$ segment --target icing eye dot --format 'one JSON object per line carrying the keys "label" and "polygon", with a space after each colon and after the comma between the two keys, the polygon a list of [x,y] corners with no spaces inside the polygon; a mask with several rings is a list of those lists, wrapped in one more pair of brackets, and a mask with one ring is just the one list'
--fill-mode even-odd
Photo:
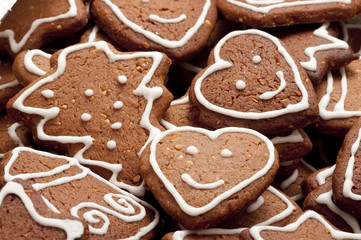
{"label": "icing eye dot", "polygon": [[122,123],[118,122],[117,122],[111,125],[112,130],[113,129],[120,129],[122,127]]}
{"label": "icing eye dot", "polygon": [[106,145],[109,150],[111,150],[115,148],[116,146],[116,142],[112,140],[111,140],[109,141],[108,141]]}
{"label": "icing eye dot", "polygon": [[94,93],[92,89],[88,89],[85,91],[85,95],[88,97],[91,97]]}
{"label": "icing eye dot", "polygon": [[121,84],[125,84],[127,81],[127,77],[125,76],[120,75],[122,76],[118,76],[117,80],[118,78],[118,80]]}
{"label": "icing eye dot", "polygon": [[236,87],[238,90],[242,90],[246,87],[246,83],[244,81],[240,80],[239,79],[236,83]]}
{"label": "icing eye dot", "polygon": [[261,57],[259,55],[255,55],[257,56],[254,56],[252,60],[253,62],[253,63],[257,64],[261,61]]}
{"label": "icing eye dot", "polygon": [[92,117],[91,115],[87,113],[83,113],[81,116],[81,120],[84,121],[90,121]]}
{"label": "icing eye dot", "polygon": [[228,149],[224,149],[223,151],[222,149],[221,156],[227,158],[232,156],[232,152]]}
{"label": "icing eye dot", "polygon": [[48,89],[46,90],[41,91],[41,94],[46,98],[50,98],[54,97],[54,92],[51,90]]}
{"label": "icing eye dot", "polygon": [[187,153],[191,155],[195,155],[198,154],[199,151],[198,150],[195,146],[189,146],[186,150]]}
{"label": "icing eye dot", "polygon": [[123,102],[119,101],[116,101],[113,105],[114,109],[119,109],[123,107]]}

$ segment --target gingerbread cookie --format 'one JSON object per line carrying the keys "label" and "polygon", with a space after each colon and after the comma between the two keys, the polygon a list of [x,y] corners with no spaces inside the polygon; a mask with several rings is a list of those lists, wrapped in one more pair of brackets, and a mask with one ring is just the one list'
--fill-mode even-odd
{"label": "gingerbread cookie", "polygon": [[79,239],[83,240],[88,239],[89,235],[85,222],[69,214],[61,214],[53,212],[47,206],[42,198],[42,196],[33,189],[31,185],[20,179],[15,181],[7,183],[0,191],[0,213],[1,217],[0,232],[2,239],[27,239],[31,240],[44,239],[61,239],[68,240]]}
{"label": "gingerbread cookie", "polygon": [[165,211],[172,217],[185,227],[189,229],[205,228],[216,224],[240,211],[256,200],[269,185],[275,175],[278,168],[278,157],[273,145],[266,137],[251,129],[233,128],[224,128],[213,132],[202,128],[186,127],[176,127],[158,134],[143,154],[141,158],[141,172],[145,182]]}
{"label": "gingerbread cookie", "polygon": [[0,27],[0,52],[7,51],[7,53],[13,57],[21,51],[29,49],[40,48],[44,46],[52,40],[72,34],[84,27],[87,22],[87,18],[84,3],[80,0],[61,0],[56,2],[48,0],[18,0],[9,13],[2,20]]}
{"label": "gingerbread cookie", "polygon": [[332,188],[332,178],[329,178],[326,182],[317,188],[308,195],[304,201],[303,206],[304,209],[310,209],[315,211],[322,215],[335,226],[340,229],[347,232],[361,233],[361,229],[360,225],[361,221],[357,219],[349,213],[343,211],[338,207],[334,204],[332,197],[333,193]]}
{"label": "gingerbread cookie", "polygon": [[19,82],[23,86],[27,86],[32,82],[36,80],[50,70],[50,62],[51,54],[50,54],[38,49],[33,49],[35,50],[31,50],[20,52],[14,60],[13,67],[13,71]]}
{"label": "gingerbread cookie", "polygon": [[21,86],[13,73],[12,68],[13,61],[11,59],[5,58],[7,59],[0,59],[0,112],[4,111],[7,103],[10,99],[11,98],[22,89],[22,86]]}
{"label": "gingerbread cookie", "polygon": [[[139,0],[130,2],[126,2],[118,0],[94,0],[91,6],[91,12],[97,25],[116,43],[128,51],[147,50],[156,50],[166,53],[171,59],[182,60],[189,59],[201,50],[205,45],[213,29],[217,19],[217,11],[215,1],[211,0],[175,1],[157,1],[153,0],[147,1]],[[142,14],[134,14],[134,12],[140,13]]]}
{"label": "gingerbread cookie", "polygon": [[[71,158],[39,151],[23,147],[19,147],[6,154],[0,164],[3,170],[1,173],[1,181],[10,182],[18,178],[22,179],[28,183],[42,196],[43,200],[51,211],[61,214],[70,214],[75,217],[83,220],[89,225],[88,227],[90,238],[105,239],[154,239],[155,231],[159,221],[159,213],[149,204],[118,188],[104,179],[90,171],[90,169],[81,166],[75,158]],[[32,202],[36,208],[36,202]]]}
{"label": "gingerbread cookie", "polygon": [[79,42],[82,43],[98,41],[104,41],[108,42],[118,49],[116,50],[122,51],[122,49],[113,42],[97,25],[94,25],[94,26],[85,31],[84,33],[81,37]]}
{"label": "gingerbread cookie", "polygon": [[210,128],[218,128],[228,126],[234,126],[251,128],[268,135],[275,134],[301,128],[317,120],[317,112],[316,97],[311,82],[301,66],[292,57],[279,39],[263,31],[253,29],[242,31],[235,31],[230,33],[219,42],[213,50],[209,58],[209,66],[198,74],[191,84],[189,95],[191,106],[200,111],[197,120],[203,125]]}
{"label": "gingerbread cookie", "polygon": [[326,180],[331,179],[335,168],[335,165],[320,169],[310,174],[302,183],[302,191],[305,197],[306,196],[310,194],[310,193],[326,182]]}
{"label": "gingerbread cookie", "polygon": [[312,210],[308,210],[301,215],[299,217],[296,221],[288,225],[283,227],[267,226],[257,226],[253,227],[248,230],[241,233],[240,239],[245,240],[258,239],[256,240],[271,239],[300,239],[305,238],[314,240],[323,239],[345,239],[361,239],[361,234],[355,234],[341,231],[336,228],[326,220],[323,216]]}
{"label": "gingerbread cookie", "polygon": [[282,40],[291,50],[294,55],[299,59],[302,66],[306,71],[311,80],[314,85],[320,84],[328,69],[337,69],[345,65],[350,62],[359,58],[359,55],[354,53],[347,43],[339,38],[342,36],[342,30],[338,24],[327,22],[321,25],[314,24],[310,25],[304,25],[280,28],[270,31]]}
{"label": "gingerbread cookie", "polygon": [[312,23],[320,23],[330,21],[342,20],[352,18],[360,11],[360,2],[353,0],[338,0],[334,1],[320,0],[312,0],[306,1],[294,0],[286,1],[282,0],[266,1],[238,0],[217,0],[217,6],[221,13],[227,18],[233,21],[240,22],[255,27],[266,27],[285,26],[297,24]]}
{"label": "gingerbread cookie", "polygon": [[138,156],[149,140],[162,129],[159,121],[171,102],[172,96],[163,84],[171,61],[163,54],[155,52],[120,53],[105,42],[94,42],[74,45],[52,55],[50,71],[38,80],[29,85],[8,103],[8,112],[13,118],[29,127],[36,136],[38,144],[60,152],[65,151],[96,172],[113,183],[138,195],[142,195],[144,190],[139,172],[139,161]]}
{"label": "gingerbread cookie", "polygon": [[342,147],[336,161],[336,166],[333,175],[332,180],[332,184],[333,194],[334,200],[337,206],[343,210],[346,211],[359,218],[361,218],[361,206],[360,202],[361,198],[360,185],[360,168],[359,168],[361,156],[360,148],[360,144],[361,134],[360,135],[361,124],[360,119],[350,130],[345,137]]}

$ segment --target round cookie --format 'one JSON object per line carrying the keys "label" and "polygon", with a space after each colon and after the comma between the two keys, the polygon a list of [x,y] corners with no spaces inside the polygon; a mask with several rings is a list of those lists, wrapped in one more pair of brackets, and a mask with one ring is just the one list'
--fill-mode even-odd
{"label": "round cookie", "polygon": [[334,1],[322,0],[307,0],[309,1],[291,0],[287,1],[283,0],[261,1],[243,0],[217,0],[217,6],[220,12],[227,18],[233,21],[240,22],[253,27],[270,27],[310,23],[316,23],[348,19],[354,17],[360,10],[360,2],[353,0],[338,0]]}
{"label": "round cookie", "polygon": [[216,224],[244,209],[259,197],[271,182],[278,168],[278,157],[273,145],[266,137],[251,129],[233,128],[225,128],[214,131],[191,127],[176,127],[156,135],[152,142],[143,153],[141,159],[141,173],[147,185],[164,210],[173,218],[188,229],[206,228]]}
{"label": "round cookie", "polygon": [[[116,43],[129,51],[143,51],[154,50],[164,52],[173,60],[183,60],[191,58],[204,47],[213,29],[217,19],[217,12],[216,5],[214,0],[172,1],[139,0],[135,1],[107,0],[94,0],[91,5],[91,12],[97,25]],[[134,14],[136,12],[141,14]]]}
{"label": "round cookie", "polygon": [[231,32],[220,41],[213,50],[209,58],[208,67],[198,74],[193,81],[189,91],[190,105],[199,111],[197,119],[203,126],[215,129],[228,126],[246,127],[254,129],[267,135],[275,134],[301,128],[317,120],[318,109],[316,103],[316,97],[311,82],[301,66],[292,57],[279,39],[263,31],[252,29],[248,30]]}
{"label": "round cookie", "polygon": [[21,51],[29,49],[40,48],[44,46],[51,41],[74,33],[84,27],[87,22],[87,18],[84,3],[80,0],[60,0],[55,2],[50,0],[18,0],[11,10],[2,20],[0,27],[0,52],[6,50],[9,55],[13,57]]}
{"label": "round cookie", "polygon": [[38,80],[29,85],[8,103],[8,113],[15,119],[31,129],[39,145],[61,153],[65,151],[69,156],[74,156],[82,163],[113,183],[139,196],[144,194],[144,190],[139,172],[139,154],[154,135],[163,129],[159,121],[171,102],[172,96],[164,86],[164,81],[171,61],[164,54],[157,52],[122,53],[117,51],[105,41],[73,45],[52,55],[50,71]]}

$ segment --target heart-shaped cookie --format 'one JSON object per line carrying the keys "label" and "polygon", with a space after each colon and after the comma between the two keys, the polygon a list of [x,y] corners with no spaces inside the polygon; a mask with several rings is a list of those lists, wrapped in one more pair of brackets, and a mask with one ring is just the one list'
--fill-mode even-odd
{"label": "heart-shaped cookie", "polygon": [[194,229],[211,226],[242,210],[257,199],[270,184],[278,168],[278,155],[269,139],[254,130],[241,128],[225,128],[214,131],[192,127],[176,127],[161,133],[156,136],[141,158],[141,173],[146,183],[165,211],[188,229]]}
{"label": "heart-shaped cookie", "polygon": [[198,121],[208,127],[215,128],[232,126],[252,128],[265,134],[277,134],[306,126],[316,120],[318,111],[316,103],[316,96],[308,76],[298,62],[294,60],[287,49],[279,39],[263,31],[252,29],[241,31],[233,31],[220,40],[210,55],[208,67],[198,74],[193,81],[189,92],[190,104],[199,110]]}

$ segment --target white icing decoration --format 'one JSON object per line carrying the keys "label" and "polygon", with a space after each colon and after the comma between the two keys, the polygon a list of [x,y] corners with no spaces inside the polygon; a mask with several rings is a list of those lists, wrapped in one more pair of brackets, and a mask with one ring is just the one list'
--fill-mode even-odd
{"label": "white icing decoration", "polygon": [[326,169],[320,172],[316,175],[316,180],[319,185],[321,185],[325,183],[327,178],[331,176],[332,176],[333,173],[336,166],[337,165],[333,165],[333,166]]}
{"label": "white icing decoration", "polygon": [[328,208],[337,215],[341,217],[352,229],[354,233],[361,233],[360,225],[359,224],[356,218],[350,214],[338,208],[333,201],[332,197],[333,191],[331,190],[327,192],[320,195],[316,198],[316,202],[318,203],[327,205]]}
{"label": "white icing decoration", "polygon": [[[161,132],[155,136],[150,146],[150,153],[149,160],[152,167],[154,171],[162,182],[167,190],[170,192],[181,209],[187,214],[191,216],[198,216],[210,210],[220,203],[220,202],[249,185],[249,184],[265,175],[275,162],[275,150],[273,145],[269,139],[263,135],[251,129],[239,128],[232,127],[219,129],[215,131],[211,131],[204,129],[187,126],[185,127],[178,127],[170,129],[166,131]],[[188,204],[179,193],[175,187],[166,177],[163,173],[158,164],[156,158],[156,151],[157,145],[162,138],[169,134],[176,132],[180,132],[183,131],[193,131],[207,135],[213,141],[218,138],[221,134],[229,132],[245,133],[253,135],[259,138],[266,143],[266,146],[269,152],[269,157],[267,162],[264,167],[249,178],[237,184],[237,185],[215,197],[215,198],[205,205],[200,207],[194,207]]]}
{"label": "white icing decoration", "polygon": [[232,152],[228,149],[225,149],[221,151],[221,156],[225,158],[231,157],[232,156]]}
{"label": "white icing decoration", "polygon": [[286,136],[277,136],[271,139],[272,143],[275,144],[293,143],[297,143],[305,141],[304,140],[301,134],[298,130],[293,130],[290,135]]}
{"label": "white icing decoration", "polygon": [[[18,85],[19,85],[19,83],[17,79],[15,80],[4,84],[0,84],[0,90],[7,88],[14,87]],[[1,76],[0,79],[1,81]]]}
{"label": "white icing decoration", "polygon": [[257,64],[260,63],[261,59],[262,58],[258,55],[255,55],[252,59],[253,63]]}
{"label": "white icing decoration", "polygon": [[118,122],[114,123],[111,125],[112,130],[113,129],[116,130],[121,128],[122,127],[122,123]]}
{"label": "white icing decoration", "polygon": [[[244,2],[237,0],[228,0],[226,1],[230,3],[243,8],[249,9],[255,12],[264,13],[268,13],[272,10],[278,8],[291,7],[296,6],[309,5],[326,3],[330,3],[334,2],[338,3],[349,4],[351,3],[351,0],[315,0],[295,1],[289,2],[282,0],[245,0],[245,2]],[[269,5],[267,6],[252,6],[254,5]]]}
{"label": "white icing decoration", "polygon": [[293,164],[295,160],[289,160],[291,161],[280,162],[280,166],[284,166],[283,167],[292,165]]}
{"label": "white icing decoration", "polygon": [[109,0],[103,0],[103,2],[107,4],[112,10],[117,17],[122,22],[135,32],[143,35],[147,38],[156,43],[164,47],[173,49],[176,48],[183,47],[194,35],[204,23],[209,10],[211,6],[211,0],[205,0],[205,3],[203,7],[202,12],[194,25],[190,27],[180,40],[170,40],[162,38],[156,34],[152,32],[145,30],[144,27],[138,25],[128,19],[122,12],[118,6],[113,3]]}
{"label": "white icing decoration", "polygon": [[16,2],[16,0],[7,0],[5,1],[0,1],[0,23],[3,18],[11,9]]}
{"label": "white icing decoration", "polygon": [[61,220],[63,219],[47,218],[40,215],[36,210],[32,201],[26,193],[23,187],[19,184],[15,182],[9,182],[0,190],[0,206],[1,206],[6,196],[10,194],[15,194],[20,198],[31,217],[34,221],[43,226],[50,227],[58,228],[64,230],[67,236],[67,240],[71,240],[79,238],[83,235],[84,231],[83,224],[79,221],[67,219]]}
{"label": "white icing decoration", "polygon": [[327,22],[325,23],[313,32],[314,35],[327,40],[331,42],[331,43],[324,44],[312,47],[309,47],[304,50],[305,55],[307,55],[311,59],[307,62],[301,62],[301,65],[307,70],[312,71],[316,71],[317,69],[317,62],[315,57],[314,56],[315,52],[319,51],[323,51],[331,49],[348,49],[349,45],[344,41],[330,35],[329,34],[327,30],[331,22]]}
{"label": "white icing decoration", "polygon": [[61,212],[51,203],[45,198],[42,196],[41,196],[44,202],[50,210],[56,213],[61,214]]}
{"label": "white icing decoration", "polygon": [[276,75],[280,80],[280,85],[278,89],[274,91],[265,92],[258,97],[263,100],[269,100],[276,96],[279,93],[284,90],[287,84],[286,83],[285,78],[284,80],[284,75],[282,71],[277,71]]}
{"label": "white icing decoration", "polygon": [[183,173],[181,176],[181,178],[185,183],[194,188],[199,189],[214,189],[219,187],[223,185],[224,185],[224,180],[217,180],[216,182],[203,184],[203,183],[196,182],[189,174]]}
{"label": "white icing decoration", "polygon": [[263,205],[265,200],[264,199],[261,195],[260,197],[258,197],[256,201],[250,205],[248,207],[246,211],[248,212],[246,213],[250,213],[255,211]]}
{"label": "white icing decoration", "polygon": [[116,142],[113,140],[109,140],[111,141],[108,141],[106,145],[109,150],[111,150],[115,148],[116,146]]}
{"label": "white icing decoration", "polygon": [[[40,151],[25,147],[18,147],[12,150],[12,155],[9,161],[4,168],[4,180],[9,184],[13,184],[12,180],[20,178],[24,180],[48,177],[64,172],[74,166],[82,170],[82,173],[72,176],[62,177],[46,183],[33,184],[33,187],[38,191],[42,189],[67,183],[90,176],[113,189],[117,193],[109,193],[104,196],[104,202],[111,208],[105,207],[93,202],[82,202],[70,209],[70,213],[75,217],[79,218],[78,213],[81,208],[94,208],[94,210],[89,209],[84,213],[83,218],[90,223],[96,223],[100,222],[94,218],[94,215],[103,219],[105,223],[101,228],[96,229],[89,225],[89,230],[91,234],[105,234],[109,221],[108,217],[100,211],[110,214],[126,222],[133,222],[142,220],[145,216],[145,210],[144,206],[154,211],[155,215],[153,221],[148,225],[143,227],[133,236],[126,239],[139,239],[147,234],[157,226],[159,221],[159,212],[149,204],[137,198],[131,194],[117,187],[106,180],[90,171],[89,169],[84,167],[74,158],[62,156]],[[42,172],[22,173],[14,176],[10,174],[10,170],[21,152],[27,152],[37,154],[46,157],[60,159],[68,161],[68,164],[58,166],[48,171]],[[83,229],[82,223],[72,226],[78,231],[70,232],[74,234]],[[33,206],[31,201],[25,204],[26,207]],[[139,209],[139,213],[135,214],[134,206]],[[0,191],[0,206],[2,200],[1,195],[4,191]],[[120,198],[117,202],[112,198]],[[63,224],[60,228],[64,229],[64,222]],[[53,225],[46,225],[41,223],[42,225],[49,226],[55,226]],[[13,190],[12,186],[10,189]]]}
{"label": "white icing decoration", "polygon": [[92,117],[91,115],[87,113],[83,113],[81,116],[81,120],[84,121],[90,121]]}
{"label": "white icing decoration", "polygon": [[69,5],[69,11],[65,13],[56,16],[44,18],[40,18],[33,21],[30,28],[25,34],[19,42],[16,42],[15,38],[15,34],[13,30],[9,29],[0,32],[0,38],[8,38],[10,46],[11,49],[13,53],[18,53],[22,47],[23,47],[30,36],[40,25],[45,23],[49,23],[62,19],[70,18],[76,16],[77,14],[77,9],[76,5],[75,0],[68,0]]}
{"label": "white icing decoration", "polygon": [[242,90],[245,89],[246,85],[246,83],[244,81],[240,80],[239,79],[236,83],[236,87],[238,90]]}
{"label": "white icing decoration", "polygon": [[262,230],[263,231],[267,231],[288,232],[294,232],[303,223],[307,220],[312,218],[317,220],[323,224],[329,231],[328,231],[331,236],[335,239],[361,239],[361,234],[350,233],[337,230],[331,225],[322,217],[316,212],[311,210],[307,210],[309,211],[304,212],[296,221],[283,227],[271,226],[255,226],[251,228],[250,229],[250,234],[253,239],[258,240],[264,239],[261,235]]}
{"label": "white icing decoration", "polygon": [[[192,235],[190,234],[203,235],[227,235],[238,234],[247,228],[226,229],[216,228],[210,228],[208,229],[197,230],[189,231],[191,230],[176,231],[173,235],[173,236],[172,240],[183,240],[185,236]],[[296,210],[296,207],[290,202],[286,196],[276,189],[271,186],[266,189],[269,191],[273,194],[280,198],[287,206],[287,208],[280,213],[274,216],[263,222],[257,224],[254,226],[261,226],[270,225],[283,219],[284,219],[290,215],[291,215],[294,210]]]}
{"label": "white icing decoration", "polygon": [[22,126],[18,123],[13,123],[8,129],[8,134],[11,138],[14,143],[19,146],[24,146],[24,144],[17,134],[16,132],[17,128],[21,127]]}
{"label": "white icing decoration", "polygon": [[116,101],[113,105],[114,109],[119,109],[123,107],[123,102],[119,101]]}
{"label": "white icing decoration", "polygon": [[118,76],[117,78],[119,83],[124,84],[127,82],[127,77],[125,76]]}
{"label": "white icing decoration", "polygon": [[191,155],[197,155],[199,151],[195,146],[189,146],[186,150],[187,153]]}
{"label": "white icing decoration", "polygon": [[[215,63],[207,68],[203,73],[197,80],[194,87],[195,95],[199,103],[211,111],[236,118],[257,119],[261,119],[272,118],[280,116],[286,114],[299,112],[305,110],[309,108],[308,97],[308,93],[303,83],[299,72],[296,64],[293,59],[286,50],[281,44],[278,39],[271,35],[265,32],[259,30],[253,29],[248,30],[235,31],[228,34],[220,40],[214,49],[214,55]],[[277,47],[280,54],[284,57],[286,61],[290,66],[292,70],[294,76],[294,80],[296,85],[300,91],[303,96],[301,101],[295,104],[288,104],[286,108],[265,112],[244,112],[228,109],[215,105],[211,103],[205,98],[201,92],[201,86],[204,79],[211,74],[217,71],[229,68],[232,66],[232,63],[224,60],[220,58],[220,50],[227,40],[242,34],[255,34],[268,39],[272,41]]]}
{"label": "white icing decoration", "polygon": [[296,202],[300,200],[304,199],[304,197],[303,193],[299,193],[299,194],[292,196],[291,197],[292,200]]}
{"label": "white icing decoration", "polygon": [[[172,101],[170,105],[172,106],[184,104],[188,104],[189,102],[189,97],[187,94],[187,96],[179,98],[180,99],[174,100]],[[170,129],[176,127],[176,126],[167,121],[163,119],[160,120],[161,125],[165,127],[166,129]]]}
{"label": "white icing decoration", "polygon": [[185,61],[177,63],[176,64],[184,69],[194,73],[196,74],[203,70],[203,68],[201,68],[187,62],[183,62]]}
{"label": "white icing decoration", "polygon": [[45,91],[44,89],[41,93],[44,97],[50,99],[48,98],[53,98],[54,96],[54,91],[47,89]]}
{"label": "white icing decoration", "polygon": [[48,59],[50,62],[51,55],[41,50],[37,49],[34,49],[27,52],[26,53],[24,57],[24,66],[27,71],[31,73],[39,76],[39,77],[44,75],[46,72],[38,67],[33,61],[33,57],[36,56],[41,56]]}
{"label": "white icing decoration", "polygon": [[151,14],[150,16],[149,14],[149,19],[153,21],[156,21],[162,23],[178,23],[183,21],[188,18],[187,17],[186,14],[181,14],[179,17],[170,19],[163,18],[157,15],[153,14]]}
{"label": "white icing decoration", "polygon": [[344,67],[340,67],[339,71],[341,75],[341,96],[339,100],[332,111],[326,109],[331,99],[331,95],[333,90],[333,76],[331,71],[327,71],[327,86],[326,93],[321,99],[319,102],[319,114],[322,119],[327,120],[333,119],[336,118],[346,118],[358,116],[361,116],[361,111],[349,111],[344,109],[345,101],[347,94],[347,90],[348,86],[347,81],[347,77],[346,72]]}
{"label": "white icing decoration", "polygon": [[126,54],[116,54],[111,51],[107,43],[103,41],[96,42],[86,43],[71,46],[63,49],[58,58],[58,63],[56,71],[52,74],[41,79],[23,92],[13,104],[13,108],[28,114],[32,114],[41,115],[43,118],[37,126],[37,135],[40,140],[47,141],[56,141],[64,144],[71,143],[84,143],[84,148],[77,152],[74,157],[78,159],[82,164],[91,165],[95,165],[110,170],[113,174],[109,181],[119,187],[126,189],[139,197],[144,194],[145,190],[142,184],[138,186],[129,185],[122,182],[117,181],[117,177],[122,168],[121,164],[113,164],[94,159],[85,159],[82,154],[93,145],[93,138],[90,136],[53,136],[45,134],[43,127],[47,121],[54,118],[59,114],[60,110],[58,107],[54,107],[47,109],[37,108],[23,105],[24,100],[37,89],[43,85],[50,82],[55,81],[58,77],[64,73],[66,66],[66,58],[68,54],[82,49],[95,47],[95,48],[103,50],[111,62],[112,62],[137,58],[151,58],[153,62],[152,66],[143,78],[141,82],[133,92],[134,95],[144,97],[147,101],[142,117],[140,121],[140,126],[147,130],[149,134],[148,139],[138,154],[139,156],[146,146],[160,130],[151,124],[149,118],[152,110],[153,102],[161,96],[163,92],[162,87],[147,87],[147,85],[151,80],[163,57],[162,53],[156,52],[138,52]]}
{"label": "white icing decoration", "polygon": [[94,92],[92,89],[87,89],[85,92],[85,96],[89,97],[93,96]]}
{"label": "white icing decoration", "polygon": [[287,188],[292,184],[295,182],[298,177],[298,169],[295,169],[295,170],[288,178],[283,181],[282,182],[280,186],[282,190],[286,189]]}
{"label": "white icing decoration", "polygon": [[94,25],[91,32],[88,37],[88,42],[94,42],[96,38],[96,36],[99,31],[99,27],[96,25]]}

